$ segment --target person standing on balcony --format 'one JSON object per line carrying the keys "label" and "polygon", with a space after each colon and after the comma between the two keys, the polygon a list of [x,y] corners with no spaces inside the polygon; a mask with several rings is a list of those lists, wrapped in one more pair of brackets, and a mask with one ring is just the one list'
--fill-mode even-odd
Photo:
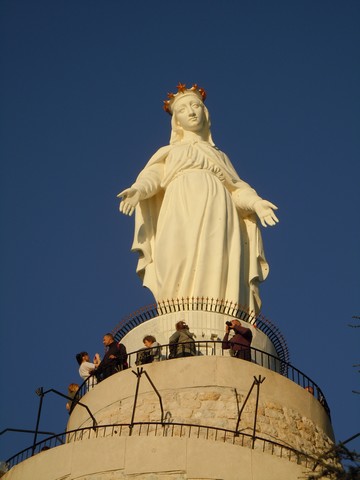
{"label": "person standing on balcony", "polygon": [[[230,355],[234,357],[243,359],[244,360],[251,361],[251,351],[250,347],[252,339],[252,333],[250,329],[242,326],[239,320],[234,320],[226,322],[226,332],[222,342],[222,348],[225,350],[230,349]],[[229,339],[231,329],[234,332],[232,337]]]}
{"label": "person standing on balcony", "polygon": [[145,346],[148,350],[151,358],[151,362],[157,362],[161,360],[161,346],[159,342],[157,342],[155,337],[151,335],[147,335],[143,338],[143,342]]}
{"label": "person standing on balcony", "polygon": [[170,358],[176,358],[192,356],[196,355],[196,350],[195,343],[194,339],[195,335],[189,331],[189,328],[185,321],[180,321],[175,324],[176,332],[169,338],[170,350]]}
{"label": "person standing on balcony", "polygon": [[106,352],[103,359],[98,366],[95,372],[98,381],[101,381],[117,372],[128,368],[127,363],[127,354],[125,346],[123,344],[115,342],[114,336],[110,333],[106,333],[103,338],[103,343],[106,349]]}
{"label": "person standing on balcony", "polygon": [[[72,398],[73,399],[76,395],[79,389],[79,385],[75,383],[71,383],[68,387],[68,397]],[[72,407],[73,402],[71,400],[68,400],[67,404],[66,402],[66,409],[69,413],[70,414]]]}
{"label": "person standing on balcony", "polygon": [[147,335],[143,338],[143,342],[145,346],[143,349],[138,352],[136,361],[136,365],[149,364],[147,363],[157,362],[161,360],[161,346],[159,342],[157,342],[155,337],[151,335]]}
{"label": "person standing on balcony", "polygon": [[97,382],[95,375],[95,370],[101,361],[100,357],[98,353],[95,354],[93,362],[94,363],[90,362],[90,358],[88,352],[84,351],[76,354],[76,359],[79,365],[79,375],[85,382],[91,375],[91,379],[89,381],[89,386],[93,387]]}

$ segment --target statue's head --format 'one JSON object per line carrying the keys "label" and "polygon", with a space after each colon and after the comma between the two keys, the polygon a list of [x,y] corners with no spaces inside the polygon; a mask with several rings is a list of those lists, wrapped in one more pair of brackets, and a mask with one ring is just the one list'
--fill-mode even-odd
{"label": "statue's head", "polygon": [[183,137],[185,131],[195,132],[199,134],[212,145],[214,145],[211,137],[209,112],[204,104],[206,94],[204,90],[196,85],[194,85],[188,90],[184,84],[179,83],[177,87],[178,91],[176,94],[168,93],[168,100],[164,101],[164,110],[172,116],[171,124],[172,128],[170,144],[174,144],[180,141]]}

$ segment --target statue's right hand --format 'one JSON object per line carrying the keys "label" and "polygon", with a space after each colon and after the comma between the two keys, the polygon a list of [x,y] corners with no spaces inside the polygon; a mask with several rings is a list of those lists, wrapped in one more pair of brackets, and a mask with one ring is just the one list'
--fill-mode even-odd
{"label": "statue's right hand", "polygon": [[135,208],[139,202],[140,198],[140,192],[136,189],[132,187],[129,188],[124,190],[117,195],[118,198],[122,198],[121,203],[120,201],[119,209],[123,214],[131,216],[134,212]]}

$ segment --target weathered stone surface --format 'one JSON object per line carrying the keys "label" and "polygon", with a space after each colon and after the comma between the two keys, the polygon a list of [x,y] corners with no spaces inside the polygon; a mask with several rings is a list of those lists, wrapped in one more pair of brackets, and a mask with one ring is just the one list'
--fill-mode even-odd
{"label": "weathered stone surface", "polygon": [[[221,445],[243,447],[259,454],[279,457],[279,462],[288,462],[286,446],[308,455],[319,455],[333,446],[331,425],[321,404],[295,383],[280,375],[253,364],[230,358],[200,358],[181,359],[145,366],[162,400],[166,425],[146,425],[147,422],[160,422],[161,414],[159,399],[147,381],[142,382],[138,392],[135,422],[146,422],[143,426],[135,425],[129,438],[129,426],[122,427],[120,437],[132,439],[153,436],[149,441],[167,438],[180,441],[187,439],[202,442],[214,442],[216,451]],[[90,393],[83,398],[101,425],[130,422],[133,411],[136,382],[131,371],[124,371],[101,383]],[[92,425],[84,409],[76,408],[68,424],[74,428]],[[186,467],[183,472],[179,470],[153,473],[159,480],[165,478],[194,479],[199,480],[198,471],[194,467],[193,476],[185,476]],[[256,405],[257,388],[253,389],[244,407],[244,403],[255,377],[260,375],[267,378],[259,390],[259,401]],[[134,459],[131,478],[145,479],[149,472],[136,471],[137,466]],[[257,413],[255,435],[268,441],[257,440],[251,449],[256,407]],[[238,426],[240,436],[233,437],[241,408],[241,420]],[[276,480],[282,478],[280,474],[288,469],[284,465],[276,472],[280,475]],[[298,460],[292,451],[290,462],[295,464]],[[210,472],[208,478],[217,478],[215,472]],[[119,472],[119,479],[128,478]],[[277,446],[274,442],[284,445],[284,447]],[[97,438],[92,432],[90,438]],[[285,480],[292,478],[290,474]]]}
{"label": "weathered stone surface", "polygon": [[[244,395],[240,401],[238,395],[239,407],[233,390],[226,387],[211,387],[196,387],[184,389],[180,392],[173,390],[169,390],[163,393],[162,399],[164,408],[171,423],[197,424],[233,430],[236,425],[238,417],[238,408],[241,408]],[[329,449],[332,444],[331,440],[309,419],[290,409],[285,407],[278,403],[264,399],[260,399],[257,413],[256,432],[259,436],[288,445],[296,449],[312,454]],[[130,397],[120,402],[116,402],[100,412],[97,417],[99,424],[120,423],[128,423],[131,418],[134,402]],[[135,418],[135,422],[159,422],[161,417],[158,397],[151,392],[140,394],[138,398]],[[254,425],[255,399],[250,398],[242,414],[239,428],[244,432],[251,433]]]}

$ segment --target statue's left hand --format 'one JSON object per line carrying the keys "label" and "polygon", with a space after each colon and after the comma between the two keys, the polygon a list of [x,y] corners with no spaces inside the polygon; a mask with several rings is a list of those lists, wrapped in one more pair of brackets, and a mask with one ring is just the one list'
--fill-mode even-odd
{"label": "statue's left hand", "polygon": [[277,210],[279,208],[267,200],[258,200],[253,207],[255,211],[261,222],[262,226],[267,227],[268,225],[272,226],[276,225],[279,221],[273,210]]}
{"label": "statue's left hand", "polygon": [[131,216],[134,212],[135,208],[139,202],[140,198],[140,192],[135,188],[131,187],[129,188],[124,190],[117,195],[118,198],[122,198],[122,201],[120,202],[119,209],[123,214]]}

